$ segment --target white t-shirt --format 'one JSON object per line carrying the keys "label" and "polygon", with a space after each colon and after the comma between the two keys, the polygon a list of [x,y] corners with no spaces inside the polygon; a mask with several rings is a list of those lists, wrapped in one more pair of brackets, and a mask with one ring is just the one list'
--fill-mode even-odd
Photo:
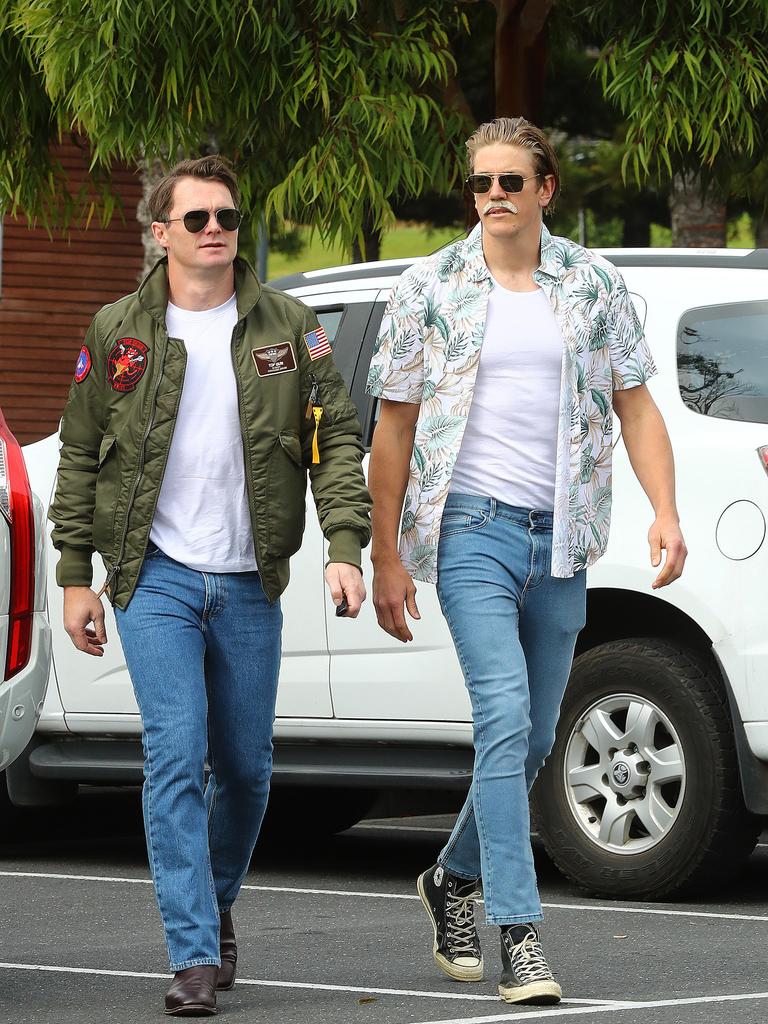
{"label": "white t-shirt", "polygon": [[546,294],[540,289],[530,292],[511,292],[495,282],[489,297],[486,327],[472,402],[461,447],[451,478],[450,491],[495,498],[510,505],[532,510],[552,510],[554,505],[557,435],[563,346],[563,339]]}
{"label": "white t-shirt", "polygon": [[205,311],[189,311],[168,303],[166,318],[168,335],[184,341],[187,360],[183,389],[165,473],[149,538],[168,556],[196,570],[214,572],[239,572],[257,569],[246,489],[243,449],[236,386],[231,353],[232,332],[237,322],[236,295],[222,305]]}

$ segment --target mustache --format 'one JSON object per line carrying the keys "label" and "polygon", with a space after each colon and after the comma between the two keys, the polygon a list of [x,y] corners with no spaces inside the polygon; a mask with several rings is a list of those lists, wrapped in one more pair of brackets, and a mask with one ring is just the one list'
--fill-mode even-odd
{"label": "mustache", "polygon": [[482,210],[482,215],[484,216],[492,210],[497,208],[504,209],[513,214],[518,214],[518,208],[511,202],[507,200],[496,200],[494,201],[489,201]]}

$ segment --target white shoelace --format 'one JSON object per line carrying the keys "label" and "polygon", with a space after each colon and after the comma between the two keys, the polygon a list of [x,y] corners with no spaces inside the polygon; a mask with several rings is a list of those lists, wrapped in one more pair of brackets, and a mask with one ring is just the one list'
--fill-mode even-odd
{"label": "white shoelace", "polygon": [[474,921],[474,900],[480,893],[472,893],[467,896],[456,896],[449,893],[446,897],[446,918],[448,925],[447,934],[448,944],[452,953],[463,954],[467,953],[477,955],[477,934]]}
{"label": "white shoelace", "polygon": [[529,933],[519,944],[515,945],[509,936],[505,934],[505,942],[515,972],[522,981],[527,982],[552,979],[551,971],[544,956],[539,940],[533,933]]}

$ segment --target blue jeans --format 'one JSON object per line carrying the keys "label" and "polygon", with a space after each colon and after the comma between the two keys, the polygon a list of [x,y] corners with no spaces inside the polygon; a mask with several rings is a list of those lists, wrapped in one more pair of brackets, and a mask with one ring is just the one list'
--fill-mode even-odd
{"label": "blue jeans", "polygon": [[565,580],[551,577],[552,513],[519,509],[488,498],[450,494],[444,509],[438,553],[438,596],[458,653],[472,705],[475,760],[472,787],[439,861],[449,872],[464,878],[482,877],[487,922],[499,925],[542,920],[531,845],[528,793],[553,744],[560,705],[569,674],[576,640],[585,620],[585,572]]}
{"label": "blue jeans", "polygon": [[[143,723],[144,773],[143,806],[150,865],[173,973],[198,964],[219,964],[219,913],[230,909],[247,870],[267,804],[272,763],[272,734],[280,659],[281,609],[266,600],[257,572],[222,574],[195,571],[173,560],[150,544],[135,593],[125,611],[116,609],[117,625]],[[212,770],[206,787],[204,777],[206,754]]]}

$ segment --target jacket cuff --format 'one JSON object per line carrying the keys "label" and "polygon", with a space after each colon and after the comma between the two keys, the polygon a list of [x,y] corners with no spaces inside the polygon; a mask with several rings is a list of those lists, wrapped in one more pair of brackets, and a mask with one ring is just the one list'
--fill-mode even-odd
{"label": "jacket cuff", "polygon": [[93,577],[92,553],[89,549],[74,547],[60,547],[60,558],[56,568],[56,577],[57,583],[60,587],[73,586],[91,586]]}
{"label": "jacket cuff", "polygon": [[359,534],[356,530],[348,528],[340,528],[333,531],[329,537],[329,544],[328,563],[335,562],[342,562],[357,566],[362,572],[361,557],[361,539]]}

